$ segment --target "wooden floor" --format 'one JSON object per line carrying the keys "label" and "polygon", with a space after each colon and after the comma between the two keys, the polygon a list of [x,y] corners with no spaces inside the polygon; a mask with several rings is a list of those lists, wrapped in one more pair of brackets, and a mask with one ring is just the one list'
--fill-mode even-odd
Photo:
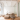
{"label": "wooden floor", "polygon": [[[11,18],[9,19],[4,19],[4,17],[0,17],[0,20],[12,20]],[[20,20],[20,17],[18,17],[13,20],[19,20]]]}
{"label": "wooden floor", "polygon": [[[20,17],[16,18],[14,20],[20,20]],[[14,19],[9,18],[11,19],[4,19],[7,20],[12,20]]]}

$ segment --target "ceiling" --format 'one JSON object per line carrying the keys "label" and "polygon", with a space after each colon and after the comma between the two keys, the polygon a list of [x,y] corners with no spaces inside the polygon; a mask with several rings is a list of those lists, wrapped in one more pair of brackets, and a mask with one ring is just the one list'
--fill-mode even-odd
{"label": "ceiling", "polygon": [[18,1],[16,0],[0,0],[1,1]]}

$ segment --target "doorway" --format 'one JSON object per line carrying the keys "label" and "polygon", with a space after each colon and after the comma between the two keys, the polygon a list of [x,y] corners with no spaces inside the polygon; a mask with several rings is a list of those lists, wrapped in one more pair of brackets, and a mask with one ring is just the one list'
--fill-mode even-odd
{"label": "doorway", "polygon": [[20,18],[20,1],[18,4],[18,15]]}

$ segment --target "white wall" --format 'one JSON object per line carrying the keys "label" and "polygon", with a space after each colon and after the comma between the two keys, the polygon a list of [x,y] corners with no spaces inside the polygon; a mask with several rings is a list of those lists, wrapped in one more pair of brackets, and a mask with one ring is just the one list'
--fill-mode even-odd
{"label": "white wall", "polygon": [[[17,1],[8,1],[4,3],[4,11],[5,15],[7,12],[8,10],[8,12],[17,14]],[[16,7],[13,6],[16,4]],[[15,11],[14,9],[15,7]]]}
{"label": "white wall", "polygon": [[[0,1],[2,3],[2,7],[3,7],[3,12],[5,14],[7,13],[7,11],[11,13],[15,13],[16,12],[17,15],[17,12],[16,12],[17,10],[15,10],[15,12],[14,12],[14,6],[15,6],[15,4],[17,4],[17,1]],[[16,6],[17,7],[17,6]]]}
{"label": "white wall", "polygon": [[14,7],[4,7],[4,13],[7,13],[8,10],[8,13],[14,13]]}

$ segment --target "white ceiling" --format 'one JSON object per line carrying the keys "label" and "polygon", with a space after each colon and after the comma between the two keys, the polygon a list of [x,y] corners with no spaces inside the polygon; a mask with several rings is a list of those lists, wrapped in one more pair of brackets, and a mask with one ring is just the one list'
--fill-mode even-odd
{"label": "white ceiling", "polygon": [[16,0],[0,0],[1,1],[18,1]]}

